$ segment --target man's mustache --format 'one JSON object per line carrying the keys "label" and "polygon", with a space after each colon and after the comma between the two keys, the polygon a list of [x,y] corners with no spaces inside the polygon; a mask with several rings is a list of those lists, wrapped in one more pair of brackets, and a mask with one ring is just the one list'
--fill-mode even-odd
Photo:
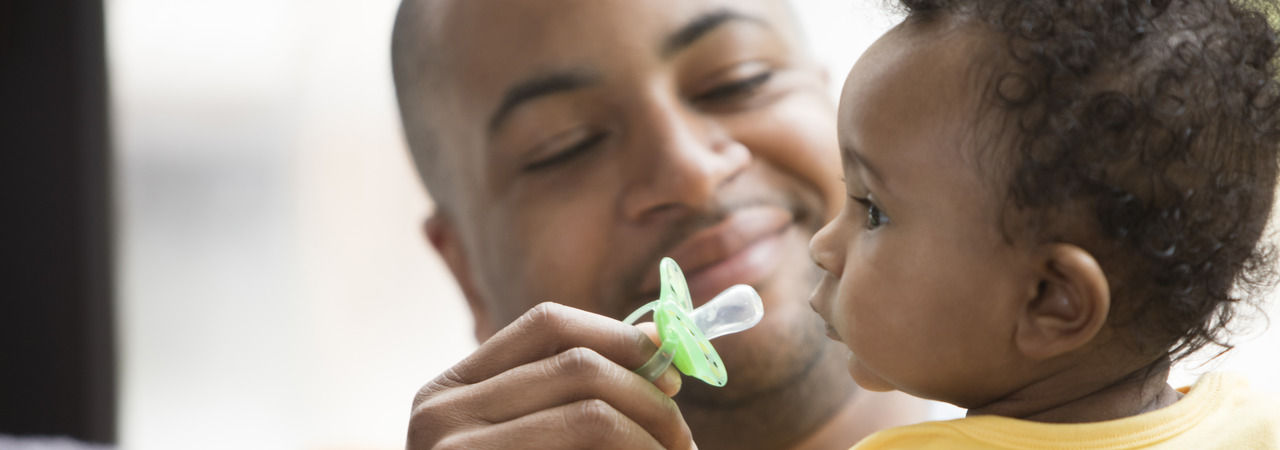
{"label": "man's mustache", "polygon": [[[704,229],[717,225],[736,212],[743,209],[761,207],[772,207],[786,210],[792,213],[794,222],[814,232],[822,225],[820,205],[809,205],[799,199],[779,193],[770,195],[755,195],[750,197],[719,202],[675,220],[661,229],[657,242],[652,251],[640,258],[634,266],[627,269],[621,279],[627,301],[618,303],[624,307],[634,307],[657,298],[659,293],[656,289],[646,291],[642,286],[644,279],[653,266],[657,265],[663,256],[667,256],[692,235]],[[626,314],[628,311],[615,311],[613,315]]]}

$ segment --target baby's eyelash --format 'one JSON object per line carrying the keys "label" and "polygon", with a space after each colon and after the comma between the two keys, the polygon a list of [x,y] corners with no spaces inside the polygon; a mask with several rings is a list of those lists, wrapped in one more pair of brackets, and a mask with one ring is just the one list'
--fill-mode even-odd
{"label": "baby's eyelash", "polygon": [[869,230],[874,230],[890,222],[889,218],[879,206],[872,200],[868,197],[858,197],[850,195],[849,198],[858,203],[867,210],[866,224],[865,227]]}

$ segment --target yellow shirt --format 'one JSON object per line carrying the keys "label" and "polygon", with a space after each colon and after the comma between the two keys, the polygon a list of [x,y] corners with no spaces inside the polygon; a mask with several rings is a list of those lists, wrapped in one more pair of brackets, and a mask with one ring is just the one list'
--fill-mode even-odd
{"label": "yellow shirt", "polygon": [[1149,413],[1111,421],[1075,424],[1060,424],[1036,422],[997,416],[980,416],[894,428],[875,433],[855,446],[855,450],[883,449],[1107,449],[1153,448],[1172,449],[1280,449],[1280,401],[1250,390],[1246,381],[1239,377],[1221,374],[1209,374],[1201,377],[1193,387],[1181,389],[1186,395],[1172,405]]}

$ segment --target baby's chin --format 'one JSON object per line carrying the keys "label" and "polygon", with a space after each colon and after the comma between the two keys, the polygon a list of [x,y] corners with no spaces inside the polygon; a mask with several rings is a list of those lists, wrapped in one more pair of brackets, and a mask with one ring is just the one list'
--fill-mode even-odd
{"label": "baby's chin", "polygon": [[856,384],[863,389],[874,392],[889,392],[897,390],[895,386],[888,382],[860,363],[855,356],[850,358],[848,365],[848,371]]}

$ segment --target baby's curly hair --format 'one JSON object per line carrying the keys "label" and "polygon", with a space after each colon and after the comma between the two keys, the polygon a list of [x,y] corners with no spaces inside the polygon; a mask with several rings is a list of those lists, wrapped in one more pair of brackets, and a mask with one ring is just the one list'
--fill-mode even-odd
{"label": "baby's curly hair", "polygon": [[[1240,302],[1255,305],[1275,280],[1271,245],[1262,240],[1275,192],[1280,141],[1280,91],[1275,60],[1280,41],[1266,16],[1277,8],[1256,2],[1247,4],[1225,0],[901,0],[909,23],[953,18],[975,22],[998,37],[974,62],[985,107],[998,107],[1003,149],[1013,152],[1001,174],[1008,184],[1004,203],[1038,240],[1074,239],[1098,257],[1112,287],[1113,324],[1130,331],[1137,348],[1145,354],[1178,360],[1211,344],[1229,351],[1227,326]],[[1090,230],[1086,239],[1061,230],[1063,222]]]}

